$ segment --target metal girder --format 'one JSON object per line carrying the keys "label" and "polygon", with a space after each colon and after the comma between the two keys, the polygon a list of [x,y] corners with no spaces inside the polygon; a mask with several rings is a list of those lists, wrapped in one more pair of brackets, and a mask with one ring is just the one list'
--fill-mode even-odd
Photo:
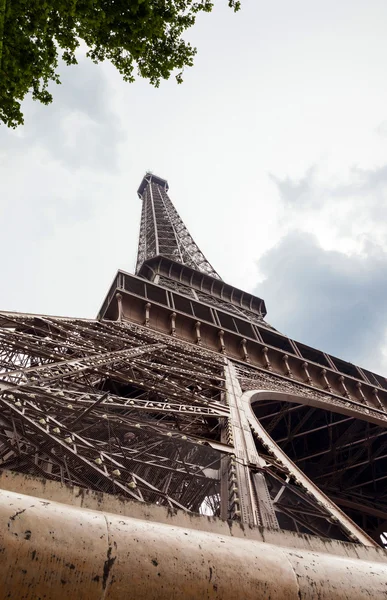
{"label": "metal girder", "polygon": [[137,274],[144,261],[157,255],[161,255],[174,261],[181,263],[219,279],[219,276],[202,253],[190,234],[169,198],[165,181],[148,173],[144,179],[144,184],[141,194],[143,204],[142,209],[136,269]]}
{"label": "metal girder", "polygon": [[345,540],[352,539],[370,543],[310,482],[306,483],[295,466],[277,448],[268,456],[260,435],[254,440],[236,369],[233,363],[221,355],[129,322],[104,322],[2,314],[0,332],[0,354],[4,357],[0,374],[0,466],[99,491],[131,497],[137,500],[197,512],[207,512],[248,523],[276,529],[281,528]]}
{"label": "metal girder", "polygon": [[[0,371],[0,404],[2,411],[0,428],[0,466],[31,473],[97,490],[123,494],[137,499],[198,511],[205,498],[218,494],[219,480],[217,475],[223,450],[220,442],[219,421],[230,413],[221,400],[224,379],[222,361],[198,349],[191,353],[182,343],[135,326],[66,319],[56,319],[11,315],[3,315],[4,328],[0,328],[0,352],[7,357]],[[210,446],[218,441],[217,450]]]}

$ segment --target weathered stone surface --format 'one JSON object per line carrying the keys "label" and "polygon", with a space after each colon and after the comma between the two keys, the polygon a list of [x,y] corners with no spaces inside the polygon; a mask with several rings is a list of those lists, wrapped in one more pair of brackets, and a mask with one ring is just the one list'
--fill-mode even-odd
{"label": "weathered stone surface", "polygon": [[[195,528],[179,524],[179,514],[172,516],[169,525],[152,520],[152,507],[148,507],[148,520],[82,508],[3,490],[0,494],[0,548],[2,556],[0,583],[3,598],[34,599],[38,598],[57,599],[67,598],[116,600],[126,598],[168,600],[172,598],[257,599],[295,600],[315,598],[335,600],[385,598],[387,579],[387,558],[384,551],[353,545],[320,541],[320,550],[316,550],[319,540],[309,537],[310,549],[306,549],[308,537],[274,532],[269,544],[262,541],[267,533],[254,536],[254,530],[248,531],[244,538],[216,533],[216,528],[227,525],[217,521],[212,532],[200,530],[198,518]],[[304,549],[292,547],[292,541],[298,537],[303,538]],[[281,536],[288,546],[274,544]],[[207,528],[208,521],[205,517],[201,523]]]}

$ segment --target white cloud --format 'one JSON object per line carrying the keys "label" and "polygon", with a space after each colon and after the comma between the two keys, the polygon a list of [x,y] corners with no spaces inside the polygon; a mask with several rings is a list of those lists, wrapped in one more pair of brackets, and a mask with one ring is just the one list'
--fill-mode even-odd
{"label": "white cloud", "polygon": [[217,3],[213,15],[203,15],[186,37],[199,47],[195,67],[185,72],[185,83],[178,87],[172,79],[156,90],[143,81],[128,86],[108,63],[97,66],[86,60],[63,71],[63,85],[54,89],[54,103],[48,107],[26,101],[26,126],[16,133],[0,129],[0,213],[5,224],[0,239],[2,266],[0,308],[94,316],[117,268],[133,269],[141,205],[135,193],[144,171],[149,169],[169,179],[171,198],[205,254],[224,279],[250,291],[264,274],[272,281],[275,274],[257,263],[257,259],[295,229],[313,234],[325,251],[341,251],[356,263],[363,255],[369,259],[385,250],[385,182],[387,79],[385,72],[387,3],[355,0],[313,2],[302,0],[268,3],[246,0],[237,16],[227,8],[227,1]]}
{"label": "white cloud", "polygon": [[383,165],[369,169],[351,166],[341,177],[328,175],[317,165],[313,165],[299,179],[271,177],[282,203],[279,219],[282,237],[260,260],[258,264],[263,280],[256,291],[266,299],[270,321],[285,333],[311,345],[372,369],[387,372],[387,311],[384,300],[387,290],[387,167]]}
{"label": "white cloud", "polygon": [[260,266],[266,277],[257,290],[267,301],[269,322],[273,322],[279,330],[302,342],[369,369],[385,372],[387,368],[385,349],[387,342],[387,307],[385,301],[387,293],[387,252],[378,247],[371,256],[348,256],[340,252],[323,250],[312,235],[294,231],[285,237],[260,260]]}
{"label": "white cloud", "polygon": [[294,180],[288,177],[280,178],[272,175],[272,179],[276,186],[283,205],[283,209],[280,219],[283,232],[297,229],[314,233],[324,248],[340,250],[349,253],[369,253],[374,244],[386,248],[387,218],[387,166],[383,165],[369,169],[352,167],[341,173],[341,178],[324,175],[323,171],[313,164],[300,179]]}

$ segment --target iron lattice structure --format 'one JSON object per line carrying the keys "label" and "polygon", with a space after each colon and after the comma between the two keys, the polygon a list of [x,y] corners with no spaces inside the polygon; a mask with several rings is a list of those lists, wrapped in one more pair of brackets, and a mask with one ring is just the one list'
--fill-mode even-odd
{"label": "iron lattice structure", "polygon": [[[266,449],[260,455],[250,439],[250,467],[244,459],[244,440],[238,425],[238,410],[232,392],[232,367],[224,357],[182,343],[133,324],[47,318],[2,313],[1,320],[0,449],[1,468],[32,474],[60,482],[185,510],[239,519],[278,528],[280,519],[286,528],[344,539],[367,540],[360,530],[290,464],[286,464],[276,448],[270,446],[258,426],[253,429],[258,445]],[[262,497],[252,505],[243,488],[247,482],[254,484],[254,495]],[[271,506],[274,496],[279,496],[275,508]]]}
{"label": "iron lattice structure", "polygon": [[185,264],[219,279],[220,278],[203,254],[193,239],[168,196],[168,184],[166,180],[149,173],[145,177],[138,191],[139,195],[143,202],[142,209],[136,272],[138,273],[144,261],[158,255],[161,255],[179,263]]}
{"label": "iron lattice structure", "polygon": [[85,321],[4,315],[2,319],[0,360],[2,372],[0,388],[1,458],[2,468],[25,472],[69,484],[171,506],[197,511],[207,495],[216,501],[217,483],[213,474],[218,467],[219,452],[203,445],[204,439],[213,440],[218,437],[216,418],[227,414],[219,402],[222,386],[221,363],[216,364],[202,353],[191,354],[179,343],[164,340],[135,326]]}
{"label": "iron lattice structure", "polygon": [[266,323],[264,301],[224,283],[212,269],[172,210],[165,180],[147,174],[140,187],[143,210],[136,277],[119,271],[96,321],[10,313],[0,313],[0,467],[135,500],[276,529],[284,529],[370,545],[378,544],[387,522],[386,468],[387,402],[387,379],[284,337]]}

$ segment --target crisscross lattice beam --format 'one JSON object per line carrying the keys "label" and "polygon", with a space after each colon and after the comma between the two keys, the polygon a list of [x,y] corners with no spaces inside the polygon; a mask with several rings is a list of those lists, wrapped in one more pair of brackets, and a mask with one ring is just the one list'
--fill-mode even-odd
{"label": "crisscross lattice beam", "polygon": [[174,261],[184,264],[218,279],[220,278],[203,254],[193,239],[168,196],[168,185],[166,181],[152,174],[146,174],[139,189],[139,193],[143,203],[142,210],[136,272],[137,274],[144,261],[158,255],[164,256]]}

